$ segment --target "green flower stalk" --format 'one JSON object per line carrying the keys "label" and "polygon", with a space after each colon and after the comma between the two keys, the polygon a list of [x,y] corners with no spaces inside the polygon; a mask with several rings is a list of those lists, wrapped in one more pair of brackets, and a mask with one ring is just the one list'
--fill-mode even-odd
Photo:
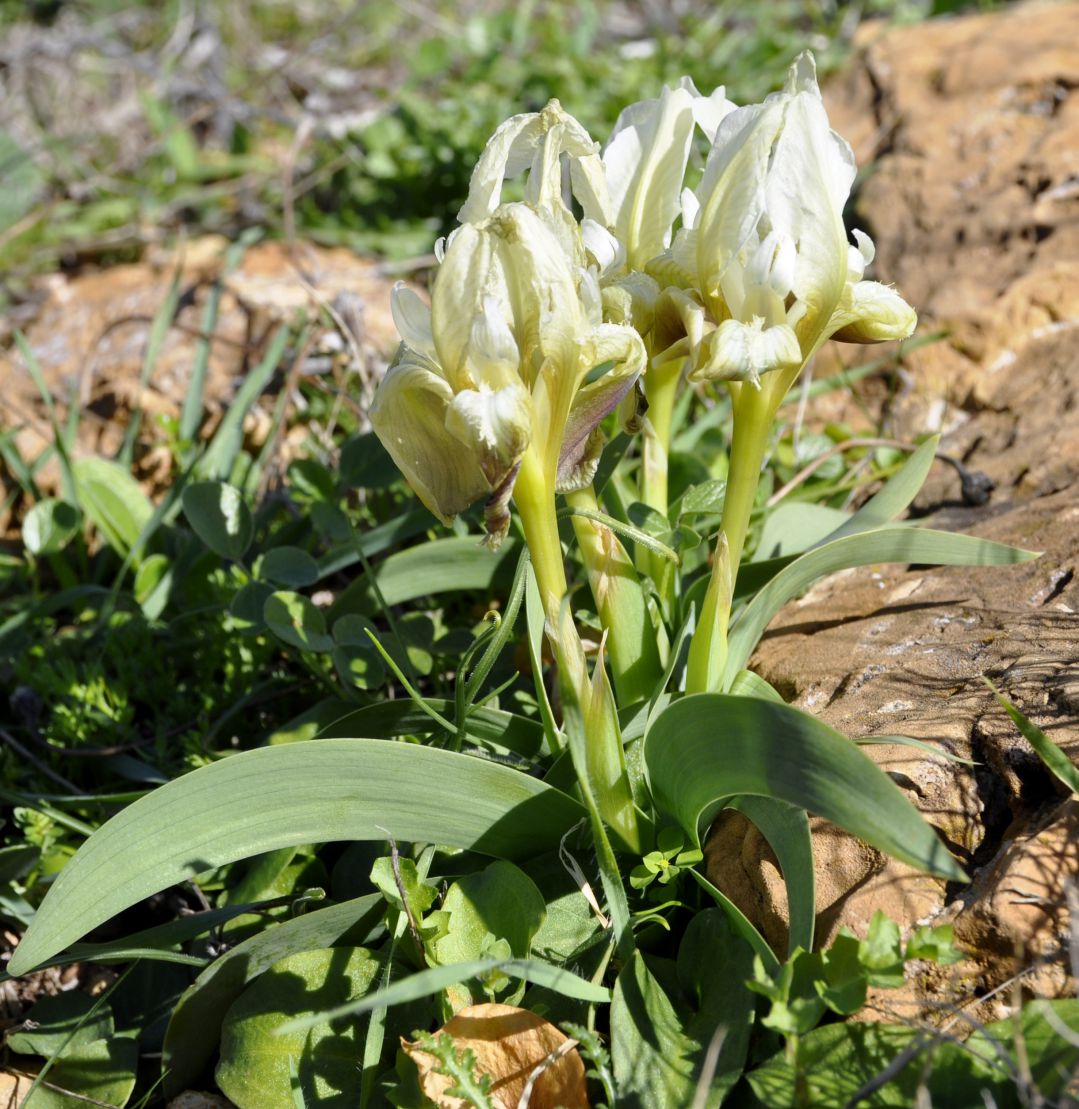
{"label": "green flower stalk", "polygon": [[[503,204],[474,223],[464,223],[451,237],[435,282],[430,309],[403,287],[395,291],[394,312],[404,343],[377,392],[371,415],[374,429],[423,502],[444,521],[483,497],[488,544],[498,546],[509,528],[511,500],[519,513],[544,606],[549,638],[564,677],[571,681],[583,705],[597,700],[579,636],[566,611],[567,587],[556,514],[555,495],[589,485],[603,444],[599,422],[619,405],[644,368],[645,350],[632,327],[603,322],[598,284],[584,266],[584,253],[574,229],[559,213],[560,199],[543,184],[563,142],[558,121],[535,136],[540,180],[532,203]],[[637,847],[638,836],[615,707],[608,690],[609,705],[590,710],[589,771],[605,819],[628,846]]]}
{"label": "green flower stalk", "polygon": [[[620,704],[629,705],[647,700],[654,692],[666,661],[667,642],[665,630],[653,620],[634,563],[611,528],[590,516],[574,515],[573,525],[600,621],[607,633],[608,658],[614,685]],[[573,508],[594,516],[602,514],[594,490],[589,487],[566,494],[566,501]]]}
{"label": "green flower stalk", "polygon": [[759,104],[735,110],[720,124],[699,189],[684,203],[683,226],[666,260],[668,272],[679,271],[689,287],[681,302],[683,319],[695,319],[680,347],[690,360],[690,381],[727,383],[732,398],[734,425],[727,489],[713,571],[690,651],[687,687],[690,691],[716,690],[722,683],[733,590],[771,429],[780,403],[808,361],[829,336],[860,343],[907,337],[914,329],[915,312],[891,288],[861,279],[874,251],[869,237],[855,231],[856,247],[848,244],[842,214],[857,169],[849,145],[830,129],[809,54],[793,63],[785,88]]}

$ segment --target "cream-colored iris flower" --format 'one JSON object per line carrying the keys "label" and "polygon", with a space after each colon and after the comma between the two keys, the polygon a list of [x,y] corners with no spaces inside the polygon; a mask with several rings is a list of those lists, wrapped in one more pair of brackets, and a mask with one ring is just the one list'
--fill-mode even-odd
{"label": "cream-colored iris flower", "polygon": [[791,67],[785,87],[761,103],[734,110],[721,119],[699,188],[682,196],[682,226],[669,250],[650,265],[649,271],[670,289],[656,309],[667,318],[704,317],[710,326],[686,327],[683,340],[667,325],[676,344],[666,357],[690,354],[694,380],[758,382],[764,372],[799,368],[829,336],[863,342],[905,337],[913,330],[916,315],[892,289],[861,278],[872,255],[872,243],[862,232],[855,232],[857,246],[849,245],[841,216],[857,171],[850,146],[829,127],[811,56],[803,53]]}
{"label": "cream-colored iris flower", "polygon": [[435,281],[430,309],[403,285],[394,290],[393,312],[404,343],[377,392],[371,414],[373,428],[424,504],[445,522],[477,500],[488,498],[488,531],[493,543],[500,541],[508,525],[506,506],[525,450],[533,449],[550,472],[552,488],[574,489],[590,482],[601,446],[597,425],[623,399],[644,367],[644,345],[632,327],[602,323],[600,292],[594,276],[583,269],[583,249],[577,241],[575,257],[567,253],[564,226],[546,211],[522,202],[498,206],[489,217],[461,226],[452,237]]}

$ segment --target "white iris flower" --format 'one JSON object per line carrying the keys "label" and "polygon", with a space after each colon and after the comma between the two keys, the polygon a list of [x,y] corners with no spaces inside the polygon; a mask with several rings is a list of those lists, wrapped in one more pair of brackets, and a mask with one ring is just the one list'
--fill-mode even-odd
{"label": "white iris flower", "polygon": [[575,489],[590,482],[602,444],[597,425],[625,396],[644,367],[644,346],[632,327],[602,323],[600,292],[593,276],[583,268],[583,249],[577,241],[576,258],[566,253],[564,229],[546,210],[515,202],[497,207],[489,217],[461,226],[452,236],[436,279],[430,308],[403,285],[394,290],[393,312],[404,343],[377,392],[371,414],[373,428],[424,504],[445,522],[478,499],[488,498],[488,536],[497,545],[509,524],[506,508],[522,456],[531,447],[550,471],[552,488]]}

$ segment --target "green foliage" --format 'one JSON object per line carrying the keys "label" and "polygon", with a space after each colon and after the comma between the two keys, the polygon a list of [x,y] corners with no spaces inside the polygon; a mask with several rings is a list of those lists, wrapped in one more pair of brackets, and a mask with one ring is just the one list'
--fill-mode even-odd
{"label": "green foliage", "polygon": [[286,956],[258,977],[230,1006],[223,1021],[220,1057],[214,1076],[223,1092],[241,1109],[256,1109],[285,1103],[296,1081],[309,1105],[353,1106],[352,1094],[360,1032],[358,1024],[320,1021],[302,1033],[282,1031],[282,1026],[295,1017],[325,1013],[349,999],[362,996],[373,983],[380,967],[376,958],[365,948],[336,947]]}
{"label": "green foliage", "polygon": [[755,1097],[751,1104],[776,1109],[809,1106],[821,1109],[841,1109],[860,1095],[857,1102],[877,1109],[907,1107],[926,1097],[934,1105],[994,1104],[1001,1109],[1018,1109],[1025,1101],[1017,1054],[1025,1051],[1032,1087],[1048,1098],[1060,1096],[1079,1061],[1079,1051],[1073,1038],[1062,1036],[1056,1029],[1074,1030],[1079,1022],[1079,1006],[1074,1000],[1031,1002],[1017,1017],[995,1022],[974,1033],[965,1044],[944,1033],[937,1035],[908,1026],[876,1023],[835,1024],[823,1026],[801,1039],[793,1063],[786,1052],[775,1056],[747,1077]]}
{"label": "green foliage", "polygon": [[[713,1107],[743,1091],[765,1105],[842,1104],[908,1049],[911,1061],[866,1103],[911,1105],[921,1082],[944,1104],[988,1088],[999,1106],[1014,1104],[1023,1042],[1035,1086],[1053,1097],[1075,1051],[1052,1037],[1053,1020],[1077,1021],[1073,1009],[1029,1007],[1012,1026],[989,1026],[960,1048],[887,1027],[818,1023],[857,1012],[869,987],[898,986],[907,961],[959,959],[947,928],[900,929],[878,914],[867,932],[815,952],[811,812],[916,865],[958,881],[959,867],[895,785],[842,736],[789,706],[745,665],[777,608],[828,572],[885,560],[1008,564],[1028,553],[896,522],[918,492],[938,445],[930,439],[911,454],[849,445],[849,429],[781,435],[750,512],[748,560],[738,567],[723,692],[685,697],[686,659],[728,493],[729,404],[682,396],[671,448],[666,512],[638,499],[639,447],[619,433],[596,473],[597,509],[572,506],[560,519],[571,587],[565,614],[591,637],[579,661],[584,683],[552,678],[547,651],[558,644],[520,533],[496,554],[479,548],[476,509],[447,537],[403,489],[386,451],[355,414],[283,468],[244,450],[243,419],[275,379],[333,420],[339,399],[288,372],[317,325],[301,318],[276,329],[208,444],[197,441],[217,299],[211,299],[184,409],[168,431],[172,485],[153,501],[134,477],[138,418],[116,459],[74,457],[75,427],[48,409],[56,441],[40,459],[22,459],[8,434],[0,442],[23,546],[0,566],[0,675],[15,743],[0,757],[0,787],[12,806],[0,859],[0,918],[27,931],[9,967],[138,960],[153,970],[107,1004],[78,993],[42,1000],[7,1048],[52,1063],[30,1106],[64,1104],[51,1086],[116,1106],[174,1096],[213,1073],[237,1106],[376,1104],[391,1085],[399,1033],[411,1028],[460,1096],[483,1108],[492,1099],[472,1056],[432,1029],[460,1006],[495,998],[541,1010],[580,1042],[595,1105]],[[771,89],[808,35],[834,32],[848,17],[799,5],[690,7],[621,37],[606,5],[526,4],[515,11],[433,8],[429,26],[401,51],[411,15],[390,5],[307,16],[255,0],[243,31],[256,47],[280,36],[331,50],[323,18],[337,19],[350,66],[406,60],[397,94],[342,132],[322,127],[296,149],[290,209],[298,233],[402,256],[426,252],[464,199],[474,156],[503,117],[558,96],[600,134],[624,104],[688,72],[706,90],[724,73],[740,100]],[[220,129],[198,124],[165,81],[140,102],[151,144],[131,183],[103,181],[99,194],[76,202],[6,135],[0,137],[0,184],[19,184],[0,205],[0,228],[22,273],[78,243],[100,258],[100,237],[132,223],[226,229],[281,220],[279,160],[258,153],[294,136],[265,112]],[[722,808],[744,812],[776,852],[787,887],[792,945],[785,962],[703,872],[700,835]],[[656,663],[630,683],[612,722],[601,637],[612,628],[588,593],[572,524],[585,521],[617,538],[644,573],[624,622],[655,638]],[[594,750],[598,731],[623,742],[615,785],[639,835],[626,837]],[[1024,734],[1069,789],[1076,781],[1046,737],[1009,708]],[[182,292],[175,280],[144,352],[147,379]],[[50,452],[60,458],[61,495],[44,497],[37,481]],[[221,80],[232,89],[259,84],[239,50]],[[884,486],[853,513],[847,499],[873,481]],[[881,3],[872,9],[909,17],[926,5]],[[787,1051],[740,1076],[774,1047],[780,1033]],[[238,239],[226,265],[238,265],[248,239]],[[102,943],[76,942],[106,924]],[[31,205],[48,196],[48,220]]]}
{"label": "green foliage", "polygon": [[761,1023],[786,1037],[797,1038],[811,1032],[828,1010],[843,1017],[857,1013],[864,1006],[868,987],[899,988],[904,984],[906,963],[917,958],[948,966],[966,957],[953,946],[951,925],[924,926],[915,931],[904,947],[898,926],[878,910],[871,921],[865,938],[860,940],[844,928],[829,948],[813,953],[798,947],[780,968],[767,969],[758,955],[754,958],[753,979],[747,983],[750,989],[768,999],[770,1006]]}

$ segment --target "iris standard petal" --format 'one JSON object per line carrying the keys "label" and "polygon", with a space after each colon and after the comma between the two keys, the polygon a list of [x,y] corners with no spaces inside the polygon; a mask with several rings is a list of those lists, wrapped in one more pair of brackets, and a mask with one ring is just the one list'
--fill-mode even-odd
{"label": "iris standard petal", "polygon": [[396,327],[402,339],[408,347],[430,359],[436,358],[431,322],[431,308],[415,291],[402,282],[397,282],[391,292],[391,312]]}
{"label": "iris standard petal", "polygon": [[640,101],[626,108],[619,116],[603,154],[616,234],[626,248],[628,264],[631,269],[642,270],[648,261],[662,252],[670,244],[671,230],[680,208],[679,193],[685,173],[694,126],[693,95],[685,88],[665,88],[658,98]]}

